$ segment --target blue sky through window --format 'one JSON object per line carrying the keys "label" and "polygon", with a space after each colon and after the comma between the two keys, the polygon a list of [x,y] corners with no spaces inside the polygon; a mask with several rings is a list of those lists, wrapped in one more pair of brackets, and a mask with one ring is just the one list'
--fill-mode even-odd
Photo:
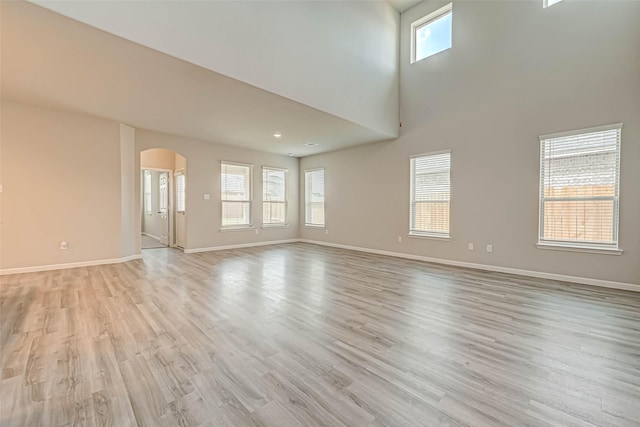
{"label": "blue sky through window", "polygon": [[448,12],[447,14],[432,21],[416,29],[415,40],[415,60],[418,61],[425,58],[445,50],[452,46],[452,13]]}

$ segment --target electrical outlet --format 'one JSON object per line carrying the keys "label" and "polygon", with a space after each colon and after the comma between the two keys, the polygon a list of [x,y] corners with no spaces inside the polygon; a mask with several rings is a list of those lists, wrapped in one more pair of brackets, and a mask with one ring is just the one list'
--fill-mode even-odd
{"label": "electrical outlet", "polygon": [[210,194],[203,194],[203,200],[210,200]]}
{"label": "electrical outlet", "polygon": [[259,234],[259,229],[256,228],[255,230],[255,234]]}
{"label": "electrical outlet", "polygon": [[473,251],[474,249],[474,243],[470,242],[469,244],[468,242],[468,249],[469,251]]}
{"label": "electrical outlet", "polygon": [[325,229],[325,234],[328,235],[329,234],[329,230],[327,229]]}
{"label": "electrical outlet", "polygon": [[403,237],[399,236],[397,238],[398,243],[401,243],[402,242],[402,238]]}
{"label": "electrical outlet", "polygon": [[62,250],[67,250],[68,248],[68,242],[66,241],[61,241],[59,247]]}
{"label": "electrical outlet", "polygon": [[491,244],[487,244],[486,247],[486,251],[487,253],[491,253],[493,252],[493,248]]}

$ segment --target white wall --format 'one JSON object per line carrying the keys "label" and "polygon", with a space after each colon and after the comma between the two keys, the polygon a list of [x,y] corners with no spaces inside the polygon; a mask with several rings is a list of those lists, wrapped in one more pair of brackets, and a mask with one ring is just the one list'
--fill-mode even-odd
{"label": "white wall", "polygon": [[398,132],[398,13],[385,1],[214,1],[192,2],[120,2],[116,1],[84,2],[33,1],[42,6],[146,46],[291,99],[394,137]]}
{"label": "white wall", "polygon": [[[2,229],[0,268],[5,269],[120,258],[122,253],[121,240],[121,186],[120,129],[118,123],[80,115],[3,102],[1,119],[2,163],[1,182],[3,186]],[[60,250],[58,243],[63,240],[68,241],[68,250]]]}
{"label": "white wall", "polygon": [[[185,157],[188,169],[186,203],[187,243],[186,249],[190,250],[223,246],[291,239],[296,238],[298,233],[298,159],[290,157],[271,154],[235,147],[150,131],[136,129],[136,148],[138,153],[151,148],[161,148],[173,150]],[[252,218],[256,229],[241,231],[221,231],[220,174],[220,161],[226,161],[253,164],[253,201]],[[264,229],[260,228],[262,217],[262,166],[268,166],[288,169],[288,218],[289,226],[285,228]],[[204,200],[204,194],[210,194],[210,200]]]}
{"label": "white wall", "polygon": [[137,241],[139,238],[135,230],[137,210],[137,205],[133,189],[136,181],[135,177],[138,171],[137,165],[134,164],[135,156],[135,129],[124,124],[120,124],[120,147],[121,181],[121,225],[120,229],[121,241],[121,257],[130,257],[137,254]]}
{"label": "white wall", "polygon": [[[410,66],[409,59],[409,24],[441,6],[445,2],[423,2],[403,13],[401,26],[402,132],[400,139],[301,159],[301,170],[322,166],[326,168],[326,222],[329,232],[301,227],[301,238],[451,260],[636,284],[640,283],[640,190],[640,55],[640,2],[562,2],[543,10],[541,1],[537,2],[454,2],[453,48]],[[620,235],[621,256],[563,252],[537,249],[539,163],[539,135],[623,121],[621,174]],[[451,241],[408,238],[409,206],[409,155],[452,149]],[[482,249],[490,242],[495,252],[488,254]],[[467,242],[475,242],[476,251],[467,251]]]}

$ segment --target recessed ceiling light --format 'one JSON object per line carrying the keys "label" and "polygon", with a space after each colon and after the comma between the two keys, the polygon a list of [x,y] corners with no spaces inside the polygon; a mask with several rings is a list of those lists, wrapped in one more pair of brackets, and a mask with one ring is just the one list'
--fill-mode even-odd
{"label": "recessed ceiling light", "polygon": [[277,132],[272,135],[276,138],[281,138],[282,136],[282,134],[278,132]]}
{"label": "recessed ceiling light", "polygon": [[288,156],[293,156],[293,153],[288,153]]}
{"label": "recessed ceiling light", "polygon": [[309,142],[304,144],[307,146],[316,146],[320,145],[317,143]]}

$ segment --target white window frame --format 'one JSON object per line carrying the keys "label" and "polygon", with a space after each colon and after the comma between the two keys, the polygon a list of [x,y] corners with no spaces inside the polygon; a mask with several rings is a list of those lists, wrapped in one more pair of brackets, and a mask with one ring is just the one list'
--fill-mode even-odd
{"label": "white window frame", "polygon": [[[288,169],[279,168],[266,166],[262,166],[262,183],[263,187],[262,196],[263,209],[262,218],[262,228],[273,228],[284,227],[288,226],[288,217],[287,213],[288,207],[287,187],[288,173]],[[283,187],[284,201],[277,201],[265,200],[265,187],[266,183],[265,178],[265,173],[270,171],[277,172],[283,172],[284,178],[283,183]],[[279,204],[283,205],[284,211],[284,223],[274,222],[265,222],[264,211],[264,205],[268,203],[269,204]]]}
{"label": "white window frame", "polygon": [[[221,231],[230,230],[240,230],[253,228],[252,216],[253,188],[253,166],[254,165],[227,161],[221,161],[220,178],[220,192],[219,192],[221,200],[220,207]],[[225,165],[234,166],[245,167],[249,169],[248,196],[248,200],[226,200],[224,197],[222,183],[222,178]],[[244,224],[232,224],[224,225],[224,219],[223,215],[224,211],[224,203],[243,203],[248,205],[248,223]]]}
{"label": "white window frame", "polygon": [[[451,174],[451,150],[441,150],[441,151],[425,153],[410,156],[410,190],[409,237],[419,237],[449,240],[451,232],[451,203],[452,197]],[[416,202],[415,197],[415,180],[416,176],[415,171],[415,163],[416,159],[433,156],[443,155],[444,154],[449,154],[449,189],[449,197],[448,201],[449,209],[449,219],[448,217],[449,226],[447,232],[417,230],[415,227]],[[445,201],[434,201],[434,203],[442,203]]]}
{"label": "white window frame", "polygon": [[[603,253],[618,255],[623,252],[619,247],[619,204],[621,137],[622,123],[608,125],[540,136],[540,170],[538,238],[537,247],[541,249],[552,249],[582,252]],[[615,196],[599,196],[566,198],[568,200],[586,201],[593,200],[613,200],[613,227],[612,232],[613,242],[609,243],[571,240],[544,239],[544,202],[548,200],[563,201],[565,198],[552,197],[546,199],[544,195],[545,181],[545,147],[546,141],[556,138],[568,137],[606,131],[617,130],[617,134],[615,192]]]}
{"label": "white window frame", "polygon": [[[416,58],[417,44],[416,36],[419,29],[435,21],[448,14],[452,14],[452,9],[453,3],[450,3],[421,18],[411,24],[411,52],[410,63],[413,64],[434,55],[430,55],[419,59]],[[452,46],[439,52],[438,53],[442,52],[451,48]],[[453,39],[452,44],[453,46]]]}
{"label": "white window frame", "polygon": [[326,188],[323,194],[323,199],[322,203],[323,213],[323,223],[314,223],[310,222],[311,211],[310,207],[309,194],[310,189],[307,183],[307,175],[315,172],[322,171],[323,173],[323,190],[326,184],[325,175],[325,168],[315,168],[313,169],[309,169],[304,171],[304,180],[305,202],[305,226],[308,227],[324,228],[326,225]]}

